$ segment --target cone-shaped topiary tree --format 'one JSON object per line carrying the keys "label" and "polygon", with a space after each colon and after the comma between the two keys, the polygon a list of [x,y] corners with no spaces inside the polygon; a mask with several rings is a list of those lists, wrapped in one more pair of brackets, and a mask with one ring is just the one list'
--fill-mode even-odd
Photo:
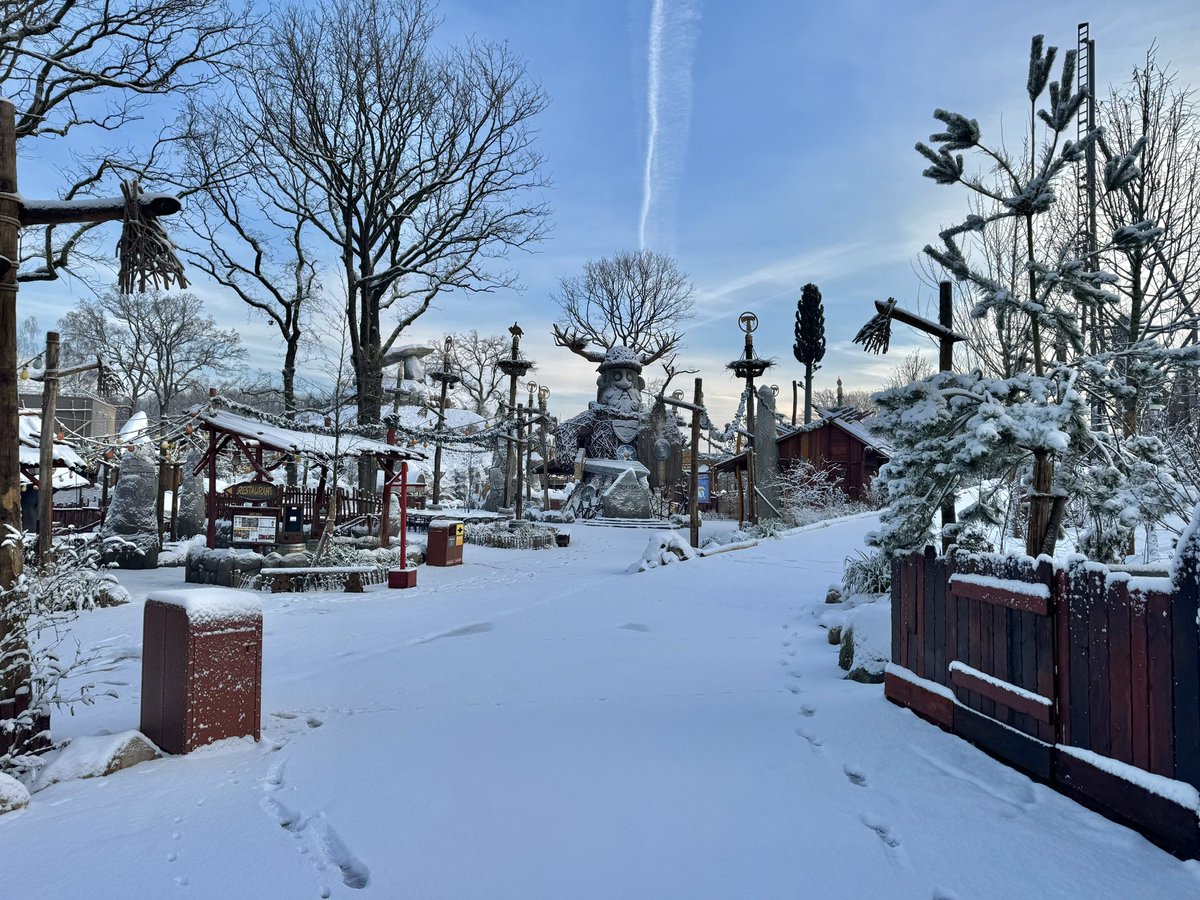
{"label": "cone-shaped topiary tree", "polygon": [[812,418],[812,385],[813,373],[819,369],[819,365],[824,356],[826,348],[822,299],[820,291],[815,284],[809,283],[802,288],[802,296],[797,305],[795,332],[794,356],[805,368],[804,423],[810,423]]}

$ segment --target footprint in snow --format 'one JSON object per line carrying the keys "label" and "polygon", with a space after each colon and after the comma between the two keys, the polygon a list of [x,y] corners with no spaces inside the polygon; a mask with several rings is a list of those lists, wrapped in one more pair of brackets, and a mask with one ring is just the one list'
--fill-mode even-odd
{"label": "footprint in snow", "polygon": [[803,738],[814,748],[820,748],[823,744],[823,740],[815,734],[803,728],[798,728],[794,731],[796,735]]}
{"label": "footprint in snow", "polygon": [[882,843],[891,848],[895,848],[899,846],[900,842],[898,838],[894,836],[889,826],[879,817],[869,813],[861,813],[860,820],[864,825],[877,834]]}
{"label": "footprint in snow", "polygon": [[313,729],[321,727],[323,725],[323,721],[315,717],[310,717],[306,719],[306,723],[308,727]]}
{"label": "footprint in snow", "polygon": [[323,813],[310,824],[312,832],[318,846],[326,860],[341,870],[343,884],[353,889],[361,889],[367,887],[369,880],[369,870],[349,849],[336,831],[327,823]]}
{"label": "footprint in snow", "polygon": [[644,633],[648,632],[651,630],[649,626],[638,623],[631,622],[616,626],[620,629]]}
{"label": "footprint in snow", "polygon": [[800,711],[801,715],[807,718],[810,718],[814,716],[816,712],[816,708],[808,703],[801,706]]}
{"label": "footprint in snow", "polygon": [[848,764],[843,766],[843,771],[847,778],[852,784],[865,787],[868,783],[865,774],[858,768]]}

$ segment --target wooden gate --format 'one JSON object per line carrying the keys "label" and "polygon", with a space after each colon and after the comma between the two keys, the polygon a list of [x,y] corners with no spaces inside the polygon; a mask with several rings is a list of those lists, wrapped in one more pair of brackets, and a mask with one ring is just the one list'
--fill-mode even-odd
{"label": "wooden gate", "polygon": [[1028,558],[995,559],[975,557],[961,557],[947,562],[946,649],[947,682],[961,705],[955,728],[964,738],[1042,778],[1049,778],[1057,725],[1055,625],[1051,591],[1053,568],[1047,560],[1036,564]]}

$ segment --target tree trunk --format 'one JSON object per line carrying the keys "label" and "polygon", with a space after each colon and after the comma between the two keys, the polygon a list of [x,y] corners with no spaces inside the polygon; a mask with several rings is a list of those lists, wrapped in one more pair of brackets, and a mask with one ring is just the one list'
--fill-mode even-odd
{"label": "tree trunk", "polygon": [[[287,341],[285,352],[284,365],[281,372],[282,382],[282,389],[285,417],[289,421],[293,420],[296,411],[295,388],[296,361],[299,340],[297,335]],[[287,485],[292,486],[297,485],[298,473],[298,468],[295,460],[287,462],[285,469]]]}
{"label": "tree trunk", "polygon": [[813,373],[812,364],[810,363],[805,365],[805,388],[804,411],[804,420],[805,424],[810,424],[812,420],[812,387]]}
{"label": "tree trunk", "polygon": [[1026,554],[1035,558],[1041,553],[1053,554],[1057,539],[1057,533],[1051,534],[1050,529],[1054,504],[1052,493],[1054,472],[1054,459],[1050,452],[1045,450],[1036,450],[1034,454],[1033,473],[1029,503],[1029,522],[1026,535]]}

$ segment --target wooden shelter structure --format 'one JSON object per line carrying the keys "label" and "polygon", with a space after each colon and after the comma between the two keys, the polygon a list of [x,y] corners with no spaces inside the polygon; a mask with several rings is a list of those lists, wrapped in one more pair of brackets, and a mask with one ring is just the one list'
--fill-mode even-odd
{"label": "wooden shelter structure", "polygon": [[[259,420],[221,407],[214,393],[208,405],[193,407],[192,414],[209,437],[208,447],[193,474],[208,470],[207,546],[212,550],[216,545],[216,475],[218,454],[230,448],[240,453],[253,469],[256,482],[273,483],[271,472],[292,461],[306,460],[320,471],[311,525],[313,538],[319,536],[323,526],[318,511],[325,506],[328,491],[337,486],[328,484],[335,460],[374,456],[384,473],[381,513],[381,545],[389,546],[390,496],[398,483],[402,497],[407,493],[408,460],[426,460],[424,452],[394,444],[394,436],[389,432],[389,443],[353,434],[294,429]],[[401,503],[401,549],[406,550],[406,503]]]}
{"label": "wooden shelter structure", "polygon": [[[865,423],[865,416],[861,411],[847,407],[833,410],[825,409],[818,410],[819,419],[776,437],[780,469],[791,466],[797,461],[808,461],[816,470],[830,472],[849,499],[858,501],[866,499],[873,479],[881,467],[891,456],[891,448],[886,442],[873,435]],[[712,488],[714,495],[721,475],[733,474],[740,478],[747,468],[747,453],[743,452],[710,466],[715,480]]]}

